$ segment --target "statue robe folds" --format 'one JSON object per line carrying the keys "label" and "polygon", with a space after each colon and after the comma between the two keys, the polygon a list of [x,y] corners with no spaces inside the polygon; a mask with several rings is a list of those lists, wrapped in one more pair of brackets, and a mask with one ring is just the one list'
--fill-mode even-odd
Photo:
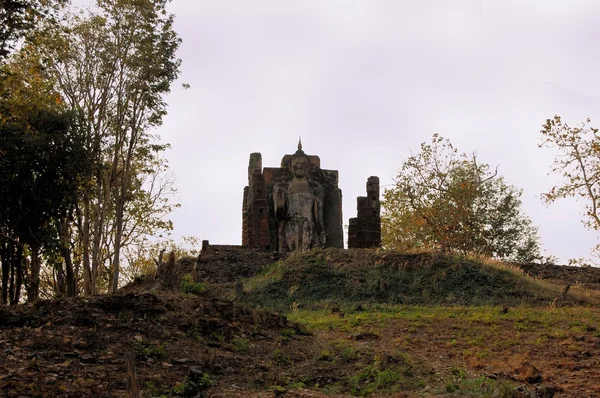
{"label": "statue robe folds", "polygon": [[279,251],[310,250],[311,248],[325,245],[326,238],[323,217],[324,189],[317,183],[308,181],[304,183],[287,182],[275,184],[273,192],[273,202],[276,220],[279,224]]}

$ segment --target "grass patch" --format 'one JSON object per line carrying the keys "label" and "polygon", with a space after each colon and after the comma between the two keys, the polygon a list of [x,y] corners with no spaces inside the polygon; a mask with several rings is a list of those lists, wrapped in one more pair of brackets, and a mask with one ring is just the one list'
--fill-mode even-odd
{"label": "grass patch", "polygon": [[180,288],[183,293],[190,294],[200,294],[207,290],[204,284],[199,282],[198,283],[194,282],[192,277],[190,274],[186,274],[181,278]]}
{"label": "grass patch", "polygon": [[412,365],[410,361],[407,357],[402,355],[392,358],[382,358],[377,355],[373,357],[373,362],[345,380],[346,387],[351,394],[355,396],[367,396],[376,392],[385,393],[392,393],[408,389],[413,389],[419,382],[413,377]]}
{"label": "grass patch", "polygon": [[[260,274],[246,281],[244,288],[253,304],[281,311],[298,310],[302,308],[329,307],[352,308],[360,305],[381,303],[415,305],[463,306],[487,306],[494,305],[511,306],[524,305],[546,307],[561,293],[562,287],[531,278],[515,265],[474,257],[462,257],[431,254],[404,254],[386,251],[361,250],[318,249],[307,252],[297,252],[289,255],[286,259],[267,266]],[[575,290],[564,303],[593,303],[591,291]]]}
{"label": "grass patch", "polygon": [[500,382],[483,376],[477,377],[469,377],[465,369],[453,368],[443,387],[433,391],[439,394],[458,394],[467,396],[484,397],[496,396],[499,397],[513,397],[515,392],[514,387],[511,383],[503,381]]}

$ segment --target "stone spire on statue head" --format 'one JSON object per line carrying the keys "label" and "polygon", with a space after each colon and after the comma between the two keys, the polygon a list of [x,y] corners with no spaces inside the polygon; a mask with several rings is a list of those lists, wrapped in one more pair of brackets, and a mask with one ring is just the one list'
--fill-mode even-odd
{"label": "stone spire on statue head", "polygon": [[296,152],[291,156],[295,157],[304,157],[308,159],[308,156],[302,149],[301,137],[299,137],[299,140],[297,148],[298,148]]}

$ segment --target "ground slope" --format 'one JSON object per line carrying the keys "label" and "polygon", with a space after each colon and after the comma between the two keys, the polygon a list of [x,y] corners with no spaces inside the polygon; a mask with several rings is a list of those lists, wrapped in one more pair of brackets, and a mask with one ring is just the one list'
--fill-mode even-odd
{"label": "ground slope", "polygon": [[[590,397],[600,390],[596,376],[600,361],[600,311],[589,305],[597,296],[574,286],[563,295],[565,284],[543,283],[507,266],[428,255],[406,255],[381,251],[326,250],[293,255],[267,266],[269,256],[253,253],[245,262],[243,255],[211,263],[207,258],[192,265],[188,259],[184,269],[206,278],[206,292],[195,295],[166,291],[152,280],[129,286],[118,295],[71,299],[61,299],[0,309],[0,396],[75,397],[128,397],[126,353],[133,353],[142,397],[179,396],[233,397],[418,396]],[[238,293],[237,303],[222,299],[223,294],[232,298],[241,281],[246,291]],[[279,314],[255,307],[278,309]],[[230,260],[236,270],[226,268]],[[470,294],[478,299],[467,302]]]}
{"label": "ground slope", "polygon": [[[546,306],[559,299],[562,305],[577,305],[600,304],[600,295],[573,282],[555,281],[544,281],[537,277],[532,277],[516,265],[481,259],[428,253],[410,254],[379,250],[350,250],[329,249],[295,254],[266,267],[245,282],[245,290],[250,301],[258,305],[280,310],[305,307],[316,308],[326,305],[353,308],[353,306],[372,303],[424,305],[459,305]],[[568,294],[561,294],[569,283]]]}

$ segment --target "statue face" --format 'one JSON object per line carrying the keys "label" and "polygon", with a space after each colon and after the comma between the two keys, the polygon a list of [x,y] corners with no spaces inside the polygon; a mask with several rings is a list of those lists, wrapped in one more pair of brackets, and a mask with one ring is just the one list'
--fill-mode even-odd
{"label": "statue face", "polygon": [[303,178],[307,176],[309,168],[309,162],[307,158],[303,157],[296,157],[292,159],[291,164],[292,174],[297,178]]}

